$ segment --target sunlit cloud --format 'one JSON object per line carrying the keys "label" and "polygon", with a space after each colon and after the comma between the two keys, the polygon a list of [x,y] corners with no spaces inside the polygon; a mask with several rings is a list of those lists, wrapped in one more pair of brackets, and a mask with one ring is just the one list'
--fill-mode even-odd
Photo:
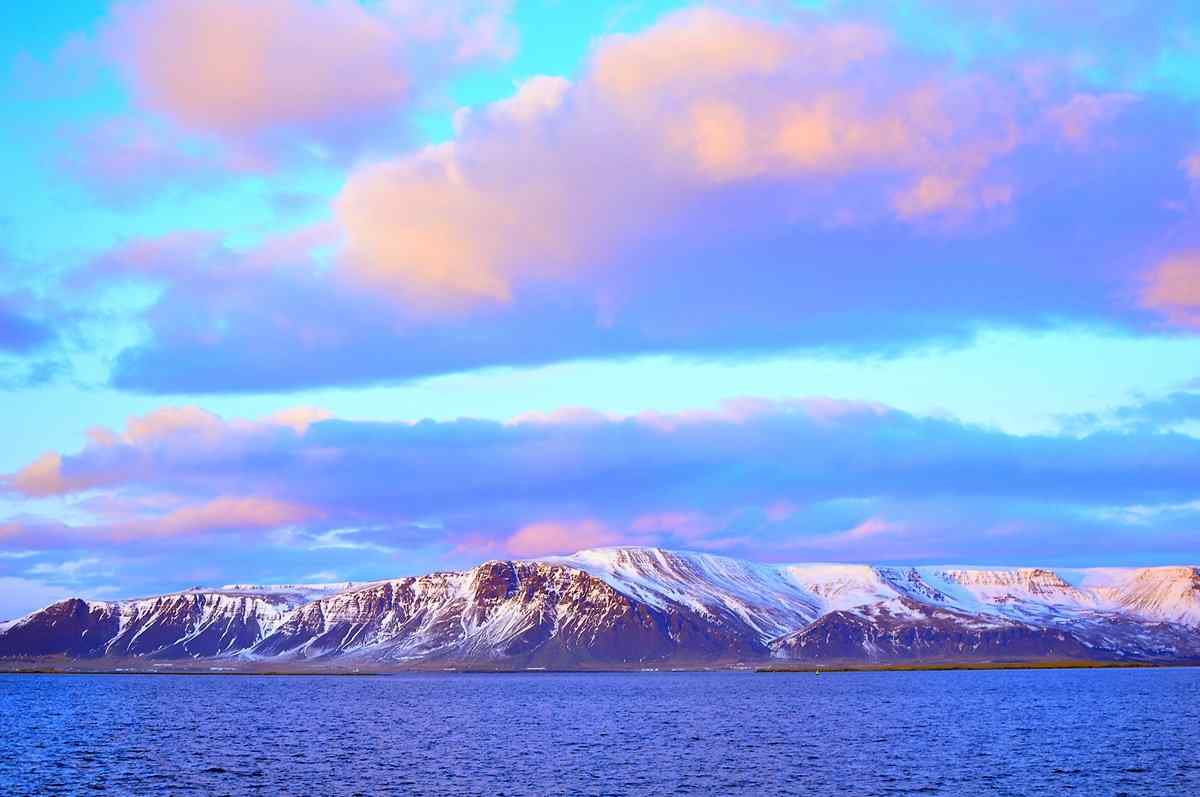
{"label": "sunlit cloud", "polygon": [[971,211],[1008,203],[1013,188],[986,174],[988,166],[1016,146],[1019,122],[1010,89],[983,76],[956,77],[945,71],[914,72],[902,64],[884,31],[857,25],[774,25],[703,8],[676,14],[643,33],[602,40],[579,81],[540,77],[525,83],[513,98],[460,118],[457,141],[365,168],[352,175],[337,205],[348,238],[350,267],[364,279],[403,296],[435,302],[509,301],[519,280],[560,277],[612,256],[613,247],[632,243],[723,186],[761,182],[830,187],[859,176],[868,181],[867,191],[815,217],[821,223]]}
{"label": "sunlit cloud", "polygon": [[[905,544],[921,558],[989,560],[1022,545],[1058,557],[1078,557],[1089,534],[1170,557],[1183,543],[1182,525],[1194,518],[1171,514],[1156,524],[1120,525],[1116,507],[1181,506],[1193,497],[1200,471],[1200,441],[1142,426],[1081,436],[1014,436],[945,419],[921,418],[877,405],[818,399],[785,401],[744,400],[713,410],[610,417],[572,412],[507,423],[464,419],[450,422],[384,423],[320,418],[297,430],[283,417],[255,420],[225,419],[186,408],[169,408],[129,421],[124,432],[99,433],[78,453],[53,453],[5,478],[6,489],[18,495],[70,498],[89,521],[67,524],[29,514],[4,521],[0,549],[194,545],[221,538],[311,552],[369,550],[390,553],[438,545],[447,555],[532,556],[617,543],[660,544],[780,559],[799,555],[853,560],[886,555],[902,558]],[[1039,537],[1050,526],[1062,531],[1054,540]],[[1109,521],[1094,525],[1102,510]]]}
{"label": "sunlit cloud", "polygon": [[1184,275],[1169,270],[1147,283],[1148,269],[1164,259],[1163,241],[1184,239],[1196,219],[1185,167],[1197,141],[1195,125],[1172,96],[1094,90],[1072,70],[1050,63],[979,59],[963,66],[912,47],[880,18],[837,19],[794,13],[770,20],[706,8],[673,13],[642,31],[600,38],[576,75],[529,77],[508,98],[460,110],[452,140],[364,160],[351,169],[327,221],[246,244],[221,231],[178,232],[125,241],[96,256],[84,270],[94,287],[130,278],[150,281],[160,290],[141,316],[150,334],[117,354],[110,378],[121,389],[155,393],[286,390],[409,379],[481,368],[655,353],[718,355],[805,349],[849,355],[892,354],[932,343],[963,345],[982,329],[1084,326],[1147,334],[1192,330]]}
{"label": "sunlit cloud", "polygon": [[356,0],[261,0],[251,3],[240,0],[129,0],[116,8],[104,42],[143,106],[196,131],[239,141],[258,142],[304,130],[326,146],[353,141],[373,126],[389,126],[421,93],[416,83],[452,63],[511,54],[513,44],[505,26],[505,3],[444,5],[400,2],[361,3]]}
{"label": "sunlit cloud", "polygon": [[573,523],[543,522],[526,525],[518,530],[504,542],[504,547],[515,556],[528,557],[569,553],[585,548],[612,545],[622,541],[623,537],[593,519]]}
{"label": "sunlit cloud", "polygon": [[1189,251],[1171,256],[1150,272],[1141,300],[1144,306],[1160,313],[1168,324],[1183,328],[1200,329],[1200,251]]}

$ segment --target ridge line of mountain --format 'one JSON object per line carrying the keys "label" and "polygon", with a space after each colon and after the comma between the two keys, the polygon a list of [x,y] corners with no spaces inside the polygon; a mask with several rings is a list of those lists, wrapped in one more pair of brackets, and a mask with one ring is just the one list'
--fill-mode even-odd
{"label": "ridge line of mountain", "polygon": [[294,663],[368,662],[427,667],[438,663],[565,667],[626,666],[687,661],[822,662],[1000,661],[1062,659],[1163,662],[1200,660],[1200,568],[1190,565],[1137,568],[1074,568],[856,565],[831,563],[761,564],[717,555],[619,546],[539,559],[488,561],[469,569],[359,583],[266,585],[236,584],[119,601],[68,599],[0,626],[0,658],[142,658]]}

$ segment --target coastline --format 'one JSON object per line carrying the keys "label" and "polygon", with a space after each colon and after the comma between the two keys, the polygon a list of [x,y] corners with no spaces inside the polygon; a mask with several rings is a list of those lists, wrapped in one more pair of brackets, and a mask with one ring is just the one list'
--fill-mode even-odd
{"label": "coastline", "polygon": [[78,662],[41,662],[25,660],[19,663],[0,661],[0,675],[166,675],[247,676],[329,676],[374,677],[411,674],[447,675],[528,674],[704,673],[802,674],[1022,670],[1152,669],[1200,667],[1200,661],[1177,661],[1165,662],[1086,660],[875,662],[840,662],[818,663],[702,665],[698,664],[663,667],[621,667],[617,666],[577,667],[514,667],[468,664],[437,666],[377,666],[343,667],[312,665],[274,666],[258,669],[251,663],[199,666],[193,664],[122,662],[123,666],[90,665]]}

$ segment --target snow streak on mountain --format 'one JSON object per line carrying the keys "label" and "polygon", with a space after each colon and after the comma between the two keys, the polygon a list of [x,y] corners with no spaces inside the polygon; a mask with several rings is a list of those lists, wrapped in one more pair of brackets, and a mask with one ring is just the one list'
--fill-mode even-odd
{"label": "snow streak on mountain", "polygon": [[524,667],[691,666],[762,662],[954,662],[1056,659],[1174,662],[1200,661],[1200,569],[1195,567],[1053,570],[1039,568],[893,567],[839,564],[766,565],[719,556],[644,548],[609,548],[532,561],[490,561],[472,569],[362,584],[258,586],[232,585],[127,601],[65,600],[0,627],[0,657],[21,661],[33,658],[208,660],[236,663],[357,664],[402,667],[477,665]]}

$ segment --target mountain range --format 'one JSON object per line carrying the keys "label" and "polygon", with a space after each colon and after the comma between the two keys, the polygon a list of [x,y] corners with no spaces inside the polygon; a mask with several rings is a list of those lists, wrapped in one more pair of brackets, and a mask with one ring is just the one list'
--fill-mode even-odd
{"label": "mountain range", "polygon": [[1070,569],[935,566],[901,567],[845,564],[762,564],[710,554],[623,547],[585,550],[571,556],[489,561],[471,569],[365,583],[272,586],[237,584],[114,602],[70,598],[0,626],[0,667],[41,660],[81,660],[97,666],[130,660],[214,665],[209,669],[275,666],[397,668],[630,668],[857,663],[949,663],[1063,660],[1113,662],[1200,663],[1200,568],[1190,566]]}

